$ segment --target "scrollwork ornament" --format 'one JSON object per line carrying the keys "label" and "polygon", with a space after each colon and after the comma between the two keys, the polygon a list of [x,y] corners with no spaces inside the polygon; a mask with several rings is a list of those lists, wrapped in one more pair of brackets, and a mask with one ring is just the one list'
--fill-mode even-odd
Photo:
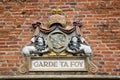
{"label": "scrollwork ornament", "polygon": [[92,62],[88,59],[90,58],[87,58],[88,62],[88,71],[94,73],[96,73],[98,71],[98,67]]}
{"label": "scrollwork ornament", "polygon": [[91,62],[91,64],[89,64],[88,70],[93,73],[96,73],[98,70],[99,69],[95,66],[97,65],[93,65],[95,64]]}
{"label": "scrollwork ornament", "polygon": [[28,72],[28,70],[25,63],[24,64],[20,66],[19,71],[20,73],[24,73]]}
{"label": "scrollwork ornament", "polygon": [[19,71],[19,72],[24,74],[25,73],[29,71],[29,65],[30,57],[26,57],[25,59],[24,57],[25,61],[24,64],[20,66]]}

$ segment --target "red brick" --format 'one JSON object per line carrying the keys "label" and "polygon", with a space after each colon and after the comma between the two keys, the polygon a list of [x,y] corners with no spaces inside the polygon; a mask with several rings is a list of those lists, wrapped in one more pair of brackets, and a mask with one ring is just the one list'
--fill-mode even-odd
{"label": "red brick", "polygon": [[120,61],[120,57],[117,57],[116,60],[119,61]]}
{"label": "red brick", "polygon": [[61,2],[67,2],[69,0],[61,0]]}
{"label": "red brick", "polygon": [[107,44],[108,47],[119,46],[120,44],[116,43],[111,43]]}
{"label": "red brick", "polygon": [[110,68],[106,68],[106,72],[111,72],[113,70]]}
{"label": "red brick", "polygon": [[107,65],[103,67],[105,68],[109,68],[113,69],[117,66],[116,65],[106,64]]}
{"label": "red brick", "polygon": [[10,67],[14,67],[15,64],[13,63],[7,65]]}
{"label": "red brick", "polygon": [[115,72],[111,72],[111,75],[117,75],[117,73]]}
{"label": "red brick", "polygon": [[17,44],[17,42],[13,41],[9,41],[5,43],[7,44],[5,45],[10,45]]}
{"label": "red brick", "polygon": [[119,64],[119,62],[112,61],[108,61],[107,63],[106,61],[106,64],[115,65]]}
{"label": "red brick", "polygon": [[14,30],[9,33],[11,34],[19,34],[23,31],[21,30]]}
{"label": "red brick", "polygon": [[97,57],[95,58],[94,59],[94,60],[98,60],[98,61],[103,59],[101,57]]}
{"label": "red brick", "polygon": [[68,2],[75,2],[77,0],[68,0]]}
{"label": "red brick", "polygon": [[105,51],[109,49],[104,47],[98,47],[100,48],[95,48],[96,50],[100,50],[104,51],[105,49]]}
{"label": "red brick", "polygon": [[11,68],[3,67],[5,68],[0,68],[0,71],[9,71],[10,69]]}
{"label": "red brick", "polygon": [[7,67],[7,64],[3,63],[5,64],[1,64],[1,67]]}
{"label": "red brick", "polygon": [[38,0],[27,0],[27,2],[38,2]]}
{"label": "red brick", "polygon": [[115,11],[111,12],[112,15],[115,16],[120,16],[120,11]]}
{"label": "red brick", "polygon": [[76,0],[76,2],[86,2],[88,0]]}
{"label": "red brick", "polygon": [[19,56],[5,56],[6,59],[18,59]]}
{"label": "red brick", "polygon": [[116,59],[107,57],[105,58],[103,58],[103,60],[108,61],[114,61]]}
{"label": "red brick", "polygon": [[40,2],[49,2],[49,0],[37,0]]}
{"label": "red brick", "polygon": [[103,68],[99,68],[99,71],[102,72],[105,70]]}
{"label": "red brick", "polygon": [[64,5],[64,3],[62,2],[56,2],[56,5]]}
{"label": "red brick", "polygon": [[60,0],[49,0],[49,2],[60,2]]}
{"label": "red brick", "polygon": [[110,55],[114,53],[111,51],[102,51],[103,54],[109,54]]}
{"label": "red brick", "polygon": [[14,60],[10,59],[12,60],[7,60],[8,63],[17,63],[21,61],[17,60]]}

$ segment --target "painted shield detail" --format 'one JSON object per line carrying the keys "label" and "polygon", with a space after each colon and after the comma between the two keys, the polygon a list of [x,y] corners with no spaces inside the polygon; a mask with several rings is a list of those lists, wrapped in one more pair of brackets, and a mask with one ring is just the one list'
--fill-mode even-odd
{"label": "painted shield detail", "polygon": [[48,40],[48,46],[55,52],[59,53],[63,51],[67,46],[68,42],[67,35],[64,33],[60,31],[52,31],[54,32],[50,33],[47,40]]}

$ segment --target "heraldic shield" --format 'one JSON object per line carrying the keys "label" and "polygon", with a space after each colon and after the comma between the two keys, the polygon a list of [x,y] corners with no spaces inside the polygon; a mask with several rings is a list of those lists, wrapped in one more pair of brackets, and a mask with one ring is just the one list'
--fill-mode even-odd
{"label": "heraldic shield", "polygon": [[66,34],[59,30],[55,30],[57,31],[54,31],[48,35],[48,40],[47,38],[48,42],[47,40],[48,44],[48,45],[52,51],[53,50],[55,52],[59,53],[66,49],[66,48],[68,44],[68,39]]}

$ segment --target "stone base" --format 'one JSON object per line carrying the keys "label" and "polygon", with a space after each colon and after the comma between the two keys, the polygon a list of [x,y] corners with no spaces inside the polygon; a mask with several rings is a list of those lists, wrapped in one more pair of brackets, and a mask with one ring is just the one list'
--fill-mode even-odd
{"label": "stone base", "polygon": [[16,80],[14,79],[21,80],[25,79],[29,80],[27,79],[32,80],[84,80],[86,79],[91,80],[89,79],[93,80],[97,80],[95,79],[99,80],[103,79],[101,80],[111,80],[116,79],[114,80],[118,79],[119,80],[120,78],[120,76],[111,76],[103,75],[105,76],[101,75],[22,75],[20,76],[0,76],[0,80],[8,80],[6,79]]}
{"label": "stone base", "polygon": [[[26,57],[25,63],[22,65],[21,66],[19,69],[20,73],[25,73],[31,71],[33,71],[35,73],[40,72],[48,74],[54,73],[65,74],[63,73],[68,74],[68,72],[70,76],[71,75],[70,73],[74,74],[77,73],[77,74],[80,73],[79,75],[82,73],[87,72],[88,72],[88,71],[93,73],[97,72],[98,68],[96,66],[89,58],[90,57],[37,57],[33,58],[29,57]],[[46,65],[45,67],[41,67],[44,65],[41,63],[45,63],[42,61],[46,61],[47,63],[51,61],[53,64],[53,61],[56,65],[57,64],[57,66],[55,65],[56,66],[50,66],[46,68]],[[76,62],[78,66],[78,62],[79,64],[79,66],[75,67],[77,66],[72,64]],[[37,66],[32,66],[36,63],[37,61]],[[38,65],[41,65],[42,64],[43,65],[39,67]],[[65,66],[66,64],[68,65],[69,63],[69,66]],[[40,64],[38,64],[39,62]],[[47,73],[48,72],[50,73]]]}

